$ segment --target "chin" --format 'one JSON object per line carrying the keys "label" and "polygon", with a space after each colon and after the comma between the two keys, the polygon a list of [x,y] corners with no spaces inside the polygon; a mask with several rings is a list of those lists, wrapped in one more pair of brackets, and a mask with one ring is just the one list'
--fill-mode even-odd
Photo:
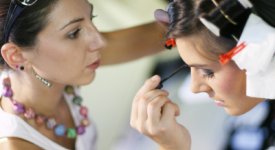
{"label": "chin", "polygon": [[91,75],[81,79],[78,83],[77,85],[82,86],[87,85],[93,82],[95,78],[95,74],[93,75]]}
{"label": "chin", "polygon": [[245,97],[245,98],[239,99],[237,100],[242,102],[237,104],[231,105],[229,106],[231,107],[225,107],[225,111],[228,112],[226,113],[232,116],[239,116],[244,114],[248,112],[254,108],[256,106],[263,101],[264,101],[264,99],[258,98]]}
{"label": "chin", "polygon": [[245,114],[247,112],[249,111],[241,111],[237,109],[238,110],[234,109],[235,110],[231,109],[225,108],[226,113],[231,116],[239,116]]}

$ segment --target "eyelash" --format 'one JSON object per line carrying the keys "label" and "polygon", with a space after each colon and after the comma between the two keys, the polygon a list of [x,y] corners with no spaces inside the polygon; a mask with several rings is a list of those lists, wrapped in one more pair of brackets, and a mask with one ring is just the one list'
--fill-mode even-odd
{"label": "eyelash", "polygon": [[90,15],[90,19],[92,22],[94,18],[98,17],[98,15],[94,15],[92,12]]}
{"label": "eyelash", "polygon": [[[81,30],[79,27],[78,29],[74,30],[74,31],[69,33],[68,36],[69,39],[76,39],[77,38],[79,33]],[[98,16],[96,15],[91,14],[91,21],[95,18]]]}
{"label": "eyelash", "polygon": [[204,73],[203,72],[203,77],[206,78],[210,79],[214,78],[214,72],[212,70],[206,69],[202,69]]}
{"label": "eyelash", "polygon": [[69,33],[68,36],[69,39],[76,39],[77,38],[79,33],[81,30],[79,27],[78,29],[74,30],[74,31]]}

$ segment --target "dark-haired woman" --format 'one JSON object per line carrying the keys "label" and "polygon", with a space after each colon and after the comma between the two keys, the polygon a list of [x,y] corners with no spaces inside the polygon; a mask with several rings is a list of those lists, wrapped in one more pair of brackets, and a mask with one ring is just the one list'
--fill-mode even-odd
{"label": "dark-haired woman", "polygon": [[[238,116],[246,113],[262,102],[270,102],[266,99],[275,99],[275,57],[275,21],[274,17],[275,5],[274,0],[263,1],[235,0],[175,0],[170,3],[168,8],[169,22],[169,30],[166,36],[175,40],[180,56],[191,69],[191,90],[195,93],[205,92],[211,97],[218,106],[222,107],[229,115]],[[155,76],[146,81],[142,88],[137,93],[133,101],[131,119],[131,126],[135,128],[140,132],[150,137],[160,145],[161,149],[166,150],[186,150],[191,149],[191,137],[187,129],[176,121],[176,117],[179,113],[179,107],[171,101],[168,96],[169,92],[157,88],[160,82],[160,76]],[[263,149],[274,148],[274,126],[275,120],[273,115],[269,123],[271,131],[264,132],[268,141],[261,147],[255,149]],[[253,138],[252,134],[249,138]]]}
{"label": "dark-haired woman", "polygon": [[[101,63],[106,64],[117,63],[136,58],[162,49],[158,37],[158,26],[154,23],[139,27],[103,34],[107,37],[105,42],[91,20],[93,9],[92,5],[86,0],[0,0],[0,37],[1,41],[0,45],[1,49],[0,86],[1,95],[0,102],[0,149],[16,150],[20,149],[33,150],[38,149],[61,150],[67,149],[90,150],[96,149],[96,138],[95,123],[90,121],[89,113],[87,107],[82,105],[82,99],[79,95],[77,87],[91,83],[93,81],[97,69]],[[106,40],[110,44],[104,48]],[[133,52],[140,48],[141,51]],[[138,40],[138,38],[143,38],[143,40]]]}

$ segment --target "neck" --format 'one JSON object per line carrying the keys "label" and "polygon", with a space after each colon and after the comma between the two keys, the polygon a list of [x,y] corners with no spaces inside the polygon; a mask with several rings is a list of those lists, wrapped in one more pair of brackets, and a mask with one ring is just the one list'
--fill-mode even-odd
{"label": "neck", "polygon": [[[56,84],[53,86],[49,88],[44,85],[39,81],[32,76],[24,75],[20,74],[20,75],[14,72],[10,72],[9,75],[11,82],[11,86],[13,93],[13,99],[18,102],[23,104],[27,107],[33,108],[37,113],[40,113],[45,115],[48,116],[54,115],[56,111],[63,103],[62,104],[63,97],[63,93],[65,85],[60,85]],[[4,107],[10,105],[11,107],[11,102],[9,101],[4,101],[6,102],[2,102]],[[7,110],[11,110],[12,106],[11,108]]]}

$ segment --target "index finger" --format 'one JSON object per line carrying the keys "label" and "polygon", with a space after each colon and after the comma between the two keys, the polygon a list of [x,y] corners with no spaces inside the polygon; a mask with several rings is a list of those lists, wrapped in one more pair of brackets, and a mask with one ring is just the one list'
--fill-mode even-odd
{"label": "index finger", "polygon": [[143,95],[149,91],[156,88],[160,82],[160,77],[157,75],[156,75],[152,77],[146,81],[144,85],[140,88],[135,97],[135,99],[139,99],[139,97]]}

